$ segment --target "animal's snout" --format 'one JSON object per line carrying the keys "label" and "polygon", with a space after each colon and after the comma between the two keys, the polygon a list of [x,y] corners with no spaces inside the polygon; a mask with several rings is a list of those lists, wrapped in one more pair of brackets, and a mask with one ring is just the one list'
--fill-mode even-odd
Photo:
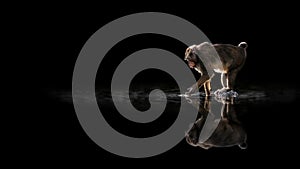
{"label": "animal's snout", "polygon": [[190,68],[194,68],[195,67],[195,63],[190,61],[189,60],[188,64]]}

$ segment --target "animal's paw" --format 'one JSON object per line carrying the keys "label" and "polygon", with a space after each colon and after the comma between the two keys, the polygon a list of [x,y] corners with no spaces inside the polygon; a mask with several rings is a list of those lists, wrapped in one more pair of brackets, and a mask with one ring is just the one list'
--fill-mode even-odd
{"label": "animal's paw", "polygon": [[185,92],[185,95],[189,95],[194,94],[194,93],[199,92],[197,84],[195,84],[193,85],[187,89],[189,91]]}
{"label": "animal's paw", "polygon": [[218,89],[218,90],[214,92],[214,95],[217,97],[215,98],[225,99],[238,97],[238,93],[235,91],[231,89],[223,88],[222,89]]}

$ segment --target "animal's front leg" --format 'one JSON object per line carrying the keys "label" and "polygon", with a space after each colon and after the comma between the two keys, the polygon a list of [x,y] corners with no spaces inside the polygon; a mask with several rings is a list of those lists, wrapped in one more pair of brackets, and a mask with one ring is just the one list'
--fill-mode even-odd
{"label": "animal's front leg", "polygon": [[185,93],[185,94],[189,95],[194,93],[198,91],[198,90],[205,82],[209,80],[209,76],[207,75],[202,75],[199,79],[194,85],[187,89],[189,91]]}
{"label": "animal's front leg", "polygon": [[210,80],[207,80],[204,84],[204,88],[206,96],[210,96],[211,87]]}
{"label": "animal's front leg", "polygon": [[210,112],[211,106],[211,99],[210,101],[208,97],[205,97],[204,106],[205,110],[207,110],[207,112]]}
{"label": "animal's front leg", "polygon": [[203,74],[199,79],[197,82],[198,88],[200,88],[204,83],[210,79],[208,75],[207,74]]}

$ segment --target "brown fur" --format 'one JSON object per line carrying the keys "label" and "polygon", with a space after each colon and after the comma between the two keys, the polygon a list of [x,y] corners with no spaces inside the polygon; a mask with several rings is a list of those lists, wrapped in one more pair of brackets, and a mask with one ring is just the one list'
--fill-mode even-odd
{"label": "brown fur", "polygon": [[191,129],[188,130],[186,134],[186,142],[193,146],[198,146],[205,149],[208,149],[212,147],[225,147],[237,145],[243,149],[247,148],[247,135],[236,115],[236,112],[233,106],[230,102],[223,102],[223,106],[221,110],[221,119],[216,128],[208,139],[203,142],[199,142],[199,137],[202,130],[207,117],[209,113],[215,114],[220,112],[212,112],[210,107],[211,101],[206,97],[204,102],[200,103],[199,108],[199,112],[202,116],[192,125]]}
{"label": "brown fur", "polygon": [[[210,68],[216,70],[214,71],[221,74],[221,80],[223,88],[230,90],[234,89],[235,80],[238,73],[243,66],[245,62],[246,58],[246,53],[247,43],[242,42],[237,46],[232,45],[228,44],[212,44],[205,42],[197,46],[193,45],[193,46],[187,48],[185,54],[185,60],[187,60],[190,67],[198,71],[201,75],[200,79],[198,80],[196,84],[192,86],[190,91],[186,93],[188,94],[194,92],[200,87],[204,85],[205,94],[209,97],[211,89],[210,82],[210,77],[206,68],[202,61],[199,55],[203,55],[202,59],[203,58],[207,58],[210,62]],[[213,52],[217,52],[220,59],[221,63],[216,60],[217,55]]]}

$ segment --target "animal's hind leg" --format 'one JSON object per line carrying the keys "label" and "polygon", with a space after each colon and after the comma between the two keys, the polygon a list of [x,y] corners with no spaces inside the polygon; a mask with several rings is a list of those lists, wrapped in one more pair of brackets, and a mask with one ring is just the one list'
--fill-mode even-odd
{"label": "animal's hind leg", "polygon": [[222,73],[221,76],[221,83],[223,87],[224,88],[228,88],[228,77],[227,73]]}
{"label": "animal's hind leg", "polygon": [[232,70],[234,71],[229,71],[227,76],[228,80],[228,88],[230,89],[234,89],[235,82],[238,71],[239,70]]}

